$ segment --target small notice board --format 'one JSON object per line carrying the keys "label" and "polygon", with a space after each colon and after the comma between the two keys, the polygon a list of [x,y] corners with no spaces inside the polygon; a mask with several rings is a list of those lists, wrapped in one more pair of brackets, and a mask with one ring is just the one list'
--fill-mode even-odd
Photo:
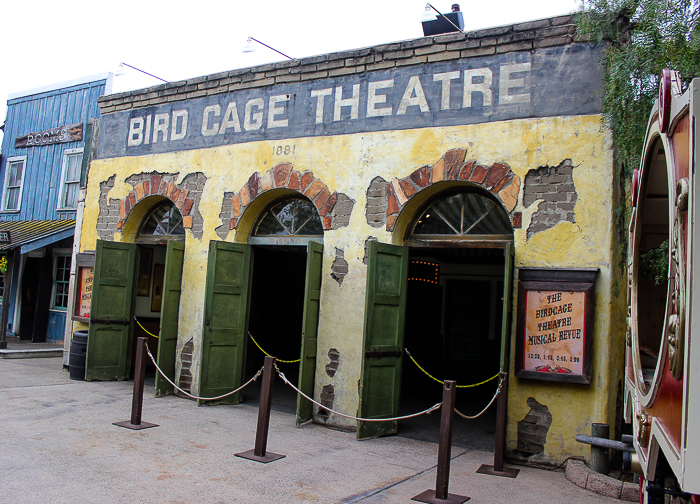
{"label": "small notice board", "polygon": [[94,261],[94,254],[81,253],[76,256],[76,283],[74,309],[72,316],[72,320],[84,322],[88,323],[90,314],[91,302],[93,287]]}
{"label": "small notice board", "polygon": [[595,300],[594,295],[597,269],[560,269],[520,268],[519,273],[515,377],[585,384],[591,384],[591,355]]}

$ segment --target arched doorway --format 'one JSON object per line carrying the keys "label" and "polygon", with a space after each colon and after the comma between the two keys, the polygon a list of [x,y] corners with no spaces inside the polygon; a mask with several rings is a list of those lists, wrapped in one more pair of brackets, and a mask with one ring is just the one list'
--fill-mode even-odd
{"label": "arched doorway", "polygon": [[[211,242],[208,270],[207,297],[205,309],[205,332],[216,334],[216,338],[203,338],[202,385],[203,395],[218,395],[253,376],[263,364],[264,351],[280,359],[279,365],[287,377],[309,396],[313,394],[321,280],[323,227],[317,208],[311,200],[299,194],[279,190],[277,198],[268,193],[268,202],[254,218],[246,243]],[[297,412],[297,424],[310,420],[313,412],[311,403],[292,394],[288,401],[277,404]],[[229,362],[225,372],[236,378],[216,388],[210,384],[220,382],[220,374],[212,365],[224,358],[218,355],[226,355]],[[233,321],[219,322],[214,308],[217,304],[232,314]],[[238,402],[240,397],[231,396],[226,402]],[[246,397],[256,392],[246,390]]]}
{"label": "arched doorway", "polygon": [[[425,199],[406,225],[402,245],[370,244],[368,271],[368,313],[380,302],[371,300],[382,287],[375,279],[396,276],[394,293],[383,293],[383,297],[396,299],[394,319],[404,322],[389,329],[397,335],[392,344],[375,351],[369,339],[389,341],[388,335],[378,337],[372,323],[366,323],[363,392],[368,396],[361,398],[362,416],[371,415],[370,389],[388,386],[374,381],[393,383],[396,415],[408,414],[425,409],[441,400],[442,386],[427,373],[440,380],[456,380],[458,385],[471,385],[495,376],[501,368],[505,350],[503,342],[508,329],[503,327],[504,315],[509,309],[510,294],[503,293],[511,287],[505,278],[512,267],[513,230],[508,214],[501,203],[487,190],[468,184],[453,184]],[[473,421],[454,431],[454,444],[479,449],[492,449],[495,431],[495,407],[477,421]],[[418,439],[433,439],[438,431],[435,418],[424,416],[374,430],[370,424],[360,425],[359,437],[398,433]],[[498,387],[495,379],[482,386],[458,389],[457,409],[472,416],[487,405]],[[371,368],[384,370],[374,372],[374,376],[385,376],[380,380],[372,380]],[[386,306],[375,312],[386,319]]]}
{"label": "arched doorway", "polygon": [[[123,242],[97,241],[91,314],[86,361],[86,379],[126,379],[133,373],[137,337],[147,337],[149,350],[157,356],[158,365],[174,381],[180,297],[185,235],[181,213],[171,200],[163,197],[148,197],[133,208],[126,222],[122,235]],[[172,386],[158,374],[156,380],[156,395],[172,393]]]}

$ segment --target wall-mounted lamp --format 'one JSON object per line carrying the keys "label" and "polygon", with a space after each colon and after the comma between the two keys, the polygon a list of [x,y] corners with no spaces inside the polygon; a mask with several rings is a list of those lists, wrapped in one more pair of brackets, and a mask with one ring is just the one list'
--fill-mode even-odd
{"label": "wall-mounted lamp", "polygon": [[119,65],[117,72],[115,72],[115,76],[121,76],[125,74],[124,66],[128,67],[149,76],[166,83],[170,82],[166,80],[144,71],[128,64],[121,62]]}
{"label": "wall-mounted lamp", "polygon": [[283,56],[288,59],[292,60],[295,59],[256,39],[251,36],[248,36],[246,43],[243,48],[242,52],[244,53],[251,52],[255,51],[255,47],[252,43],[255,42]]}

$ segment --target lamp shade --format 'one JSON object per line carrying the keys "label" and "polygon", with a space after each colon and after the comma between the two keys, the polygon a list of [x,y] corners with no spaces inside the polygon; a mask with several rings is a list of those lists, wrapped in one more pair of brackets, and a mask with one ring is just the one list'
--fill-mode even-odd
{"label": "lamp shade", "polygon": [[251,36],[248,36],[246,43],[243,48],[242,51],[244,53],[254,52],[255,51],[255,47],[253,43],[252,38]]}
{"label": "lamp shade", "polygon": [[436,16],[430,3],[426,3],[426,5],[422,15],[420,19],[421,22],[427,22],[432,21],[436,19]]}

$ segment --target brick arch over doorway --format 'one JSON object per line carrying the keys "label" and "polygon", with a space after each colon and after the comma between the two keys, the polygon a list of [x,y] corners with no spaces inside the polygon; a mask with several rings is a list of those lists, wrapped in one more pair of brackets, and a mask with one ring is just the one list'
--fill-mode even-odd
{"label": "brick arch over doorway", "polygon": [[225,193],[220,216],[223,224],[216,229],[217,235],[224,240],[229,231],[237,228],[241,217],[252,201],[263,193],[275,189],[286,189],[298,192],[311,200],[317,209],[322,220],[324,230],[336,229],[348,225],[351,212],[355,201],[344,194],[336,191],[331,193],[326,183],[309,171],[300,172],[293,169],[292,163],[279,163],[261,175],[255,171],[237,193]]}
{"label": "brick arch over doorway", "polygon": [[99,204],[100,210],[97,223],[98,236],[102,239],[111,239],[114,232],[122,231],[132,210],[139,202],[151,196],[161,196],[170,200],[180,211],[183,217],[183,227],[191,229],[195,237],[202,238],[203,220],[197,209],[206,180],[206,176],[202,173],[193,173],[186,176],[179,184],[175,183],[179,175],[178,173],[165,173],[152,172],[135,174],[124,180],[134,188],[121,200],[111,199],[107,202],[107,195],[115,183],[115,175],[100,184],[101,191]]}
{"label": "brick arch over doorway", "polygon": [[[426,165],[417,169],[407,176],[400,179],[396,177],[386,184],[386,231],[393,231],[399,214],[409,200],[421,191],[436,183],[448,181],[458,181],[469,182],[491,192],[503,205],[510,217],[514,228],[519,228],[521,224],[521,212],[513,212],[518,200],[521,183],[520,177],[514,174],[507,164],[495,163],[489,166],[483,166],[475,160],[465,161],[467,149],[451,149],[436,163],[432,166]],[[368,206],[372,203],[368,200]]]}

